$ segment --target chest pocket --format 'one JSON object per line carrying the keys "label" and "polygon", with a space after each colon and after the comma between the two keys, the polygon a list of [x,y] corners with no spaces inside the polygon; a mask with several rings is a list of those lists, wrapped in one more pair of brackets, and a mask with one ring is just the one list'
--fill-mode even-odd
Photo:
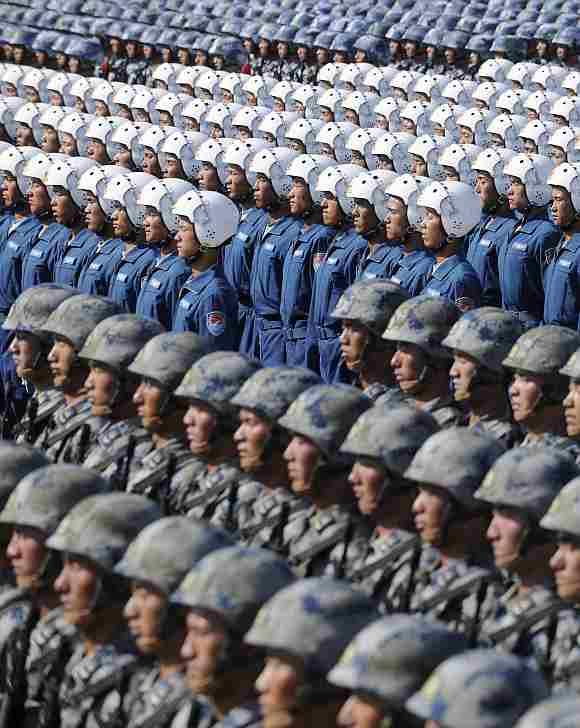
{"label": "chest pocket", "polygon": [[41,248],[34,248],[30,253],[30,257],[34,258],[35,259],[40,260],[44,259],[45,255],[45,250]]}
{"label": "chest pocket", "polygon": [[101,263],[91,263],[89,267],[89,270],[94,271],[98,271],[102,270],[103,266],[103,264]]}
{"label": "chest pocket", "polygon": [[117,275],[117,280],[121,283],[126,283],[129,277],[130,276],[126,273],[119,272]]}
{"label": "chest pocket", "polygon": [[556,319],[563,324],[576,326],[576,322],[578,318],[577,301],[577,288],[575,284],[577,273],[573,258],[568,255],[562,255],[551,267],[549,278],[549,284],[546,294],[546,305],[548,316],[551,320]]}

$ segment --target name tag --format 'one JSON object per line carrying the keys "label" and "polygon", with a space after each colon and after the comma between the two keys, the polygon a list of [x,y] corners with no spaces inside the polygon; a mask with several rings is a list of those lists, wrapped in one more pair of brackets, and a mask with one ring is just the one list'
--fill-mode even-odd
{"label": "name tag", "polygon": [[93,263],[88,267],[92,270],[99,270],[102,268],[102,264],[100,263]]}
{"label": "name tag", "polygon": [[561,259],[558,261],[558,265],[568,270],[570,269],[573,264],[573,261],[569,259]]}
{"label": "name tag", "polygon": [[31,257],[34,257],[40,259],[44,257],[44,250],[34,249],[30,252]]}
{"label": "name tag", "polygon": [[491,240],[486,238],[482,238],[479,243],[480,246],[483,247],[488,248],[492,245],[492,241]]}
{"label": "name tag", "polygon": [[330,265],[336,265],[338,262],[338,258],[336,257],[331,257],[326,260],[326,262]]}
{"label": "name tag", "polygon": [[363,278],[368,279],[376,279],[377,277],[377,275],[372,273],[364,273],[363,276]]}
{"label": "name tag", "polygon": [[274,250],[274,243],[270,243],[270,242],[264,244],[264,249],[270,251]]}
{"label": "name tag", "polygon": [[8,247],[12,249],[12,250],[16,250],[20,247],[19,244],[12,241],[8,241]]}
{"label": "name tag", "polygon": [[395,283],[399,285],[401,284],[401,280],[399,277],[393,276],[392,276],[390,280]]}
{"label": "name tag", "polygon": [[76,256],[66,256],[63,262],[70,265],[75,263],[77,259]]}
{"label": "name tag", "polygon": [[192,305],[188,300],[184,299],[180,302],[179,306],[185,310],[190,310]]}
{"label": "name tag", "polygon": [[514,249],[519,251],[526,252],[528,247],[527,243],[523,242],[515,242],[513,246]]}
{"label": "name tag", "polygon": [[300,248],[296,250],[295,250],[293,254],[293,257],[297,257],[302,258],[304,255],[304,249]]}
{"label": "name tag", "polygon": [[427,287],[424,292],[425,292],[425,295],[433,296],[435,297],[439,297],[441,296],[441,292],[439,290],[431,288],[432,287]]}
{"label": "name tag", "polygon": [[161,287],[162,283],[163,282],[158,279],[154,278],[151,278],[149,282],[150,286],[156,289],[158,289]]}
{"label": "name tag", "polygon": [[121,282],[126,282],[128,278],[128,274],[119,272],[117,275],[117,280],[119,280]]}
{"label": "name tag", "polygon": [[245,243],[248,240],[249,236],[248,234],[241,232],[239,232],[236,237],[240,241]]}

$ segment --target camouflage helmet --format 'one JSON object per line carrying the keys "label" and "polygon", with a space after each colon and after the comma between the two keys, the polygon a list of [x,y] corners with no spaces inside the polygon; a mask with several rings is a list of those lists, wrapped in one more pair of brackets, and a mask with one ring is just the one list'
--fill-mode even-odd
{"label": "camouflage helmet", "polygon": [[573,353],[566,363],[559,371],[560,374],[575,380],[580,380],[580,349]]}
{"label": "camouflage helmet", "polygon": [[575,477],[563,487],[561,491],[557,494],[545,516],[540,520],[540,526],[546,530],[560,532],[574,536],[575,538],[580,537],[580,477]]}
{"label": "camouflage helmet", "polygon": [[339,453],[339,449],[353,424],[361,414],[372,406],[372,402],[358,390],[348,385],[317,385],[306,390],[294,401],[285,414],[277,422],[282,428],[308,438],[320,449],[329,463],[344,464],[350,459]]}
{"label": "camouflage helmet", "polygon": [[222,414],[233,413],[233,409],[229,401],[239,390],[242,386],[261,366],[259,362],[237,352],[225,351],[217,351],[205,355],[194,364],[184,376],[180,385],[175,391],[175,395],[184,399],[197,401],[209,405]]}
{"label": "camouflage helmet", "polygon": [[401,709],[412,694],[419,690],[435,668],[446,659],[468,649],[468,642],[464,635],[451,631],[447,626],[417,615],[392,615],[373,622],[358,633],[342,655],[340,660],[328,675],[328,681],[353,693],[361,692],[397,709]]}
{"label": "camouflage helmet", "polygon": [[284,560],[264,550],[232,546],[207,555],[189,572],[171,598],[173,603],[218,615],[227,625],[230,630],[241,637],[250,627],[258,611],[274,594],[294,581],[294,576],[290,568]]}
{"label": "camouflage helmet", "polygon": [[38,449],[28,445],[15,443],[7,441],[0,441],[0,471],[2,475],[0,482],[0,507],[4,507],[8,498],[22,479],[31,472],[49,465],[49,460]]}
{"label": "camouflage helmet", "polygon": [[283,415],[291,404],[302,392],[311,387],[321,383],[320,378],[313,372],[305,368],[280,366],[281,367],[266,367],[255,372],[245,383],[231,400],[231,404],[237,407],[255,411],[258,416],[271,421],[275,421]]}
{"label": "camouflage helmet", "polygon": [[496,372],[502,373],[502,363],[523,331],[521,324],[511,313],[495,307],[481,307],[467,312],[454,324],[446,338],[441,342],[443,346],[466,354],[474,358],[481,365]]}
{"label": "camouflage helmet", "polygon": [[375,406],[361,415],[351,429],[340,450],[356,457],[364,457],[379,460],[391,472],[403,476],[416,453],[426,440],[440,429],[432,414],[404,405],[389,407]]}
{"label": "camouflage helmet", "polygon": [[444,298],[421,295],[410,299],[401,304],[390,320],[383,334],[384,339],[391,341],[417,345],[429,355],[440,358],[450,358],[450,352],[442,346],[442,342],[458,319],[460,314],[459,309],[452,303]]}
{"label": "camouflage helmet", "polygon": [[89,335],[100,321],[121,312],[117,303],[108,298],[81,293],[75,296],[69,297],[61,303],[49,317],[42,327],[42,331],[48,334],[60,336],[68,340],[76,351],[80,351]]}
{"label": "camouflage helmet", "polygon": [[149,583],[169,597],[189,571],[207,554],[218,549],[232,545],[232,541],[228,534],[201,522],[182,516],[171,516],[155,521],[144,528],[131,543],[120,562],[114,568],[115,573],[132,580]]}
{"label": "camouflage helmet", "polygon": [[41,330],[48,318],[64,300],[79,294],[74,288],[53,283],[44,283],[23,291],[12,305],[8,314],[2,325],[2,329],[26,332],[44,339],[49,337]]}
{"label": "camouflage helmet", "polygon": [[130,543],[145,526],[160,518],[161,514],[158,505],[146,497],[127,493],[109,493],[105,495],[95,495],[84,499],[72,508],[46,543],[47,547],[55,551],[66,552],[88,559],[105,572],[111,572],[115,564],[121,559]]}
{"label": "camouflage helmet", "polygon": [[578,724],[578,717],[580,714],[580,697],[572,694],[564,694],[552,697],[539,703],[532,708],[515,724],[515,728],[576,728]]}
{"label": "camouflage helmet", "polygon": [[478,433],[463,427],[451,427],[434,434],[420,448],[405,473],[405,477],[421,484],[431,485],[444,490],[463,507],[469,511],[481,510],[482,505],[474,497],[475,492],[486,474],[504,451],[503,446],[494,438],[488,435]]}
{"label": "camouflage helmet", "polygon": [[52,534],[69,511],[80,501],[87,497],[108,492],[110,488],[108,482],[99,475],[79,465],[48,465],[32,471],[23,477],[10,496],[0,516],[0,523],[16,526],[36,528],[47,534]]}
{"label": "camouflage helmet", "polygon": [[546,325],[530,329],[520,336],[503,362],[503,366],[509,369],[526,371],[538,375],[558,375],[574,352],[580,347],[580,336],[577,332],[564,327],[552,325]]}
{"label": "camouflage helmet", "polygon": [[549,691],[540,672],[525,661],[513,655],[502,654],[490,649],[476,649],[454,656],[442,663],[433,673],[419,692],[410,698],[406,705],[408,711],[424,720],[434,720],[449,728],[509,728],[534,704],[548,697]]}
{"label": "camouflage helmet", "polygon": [[132,314],[125,313],[109,317],[98,323],[86,340],[77,357],[104,365],[122,374],[147,342],[164,331],[163,326],[157,321]]}
{"label": "camouflage helmet", "polygon": [[396,309],[409,297],[406,291],[397,284],[387,280],[360,280],[351,285],[341,296],[331,314],[333,318],[358,321],[380,338]]}
{"label": "camouflage helmet", "polygon": [[378,616],[374,605],[369,598],[346,583],[326,578],[305,578],[280,591],[261,608],[245,639],[247,643],[274,652],[280,652],[298,657],[304,664],[306,671],[325,677],[353,637]]}
{"label": "camouflage helmet", "polygon": [[578,475],[578,469],[572,457],[567,453],[547,447],[537,447],[531,448],[516,448],[501,455],[489,470],[474,497],[493,506],[505,506],[514,508],[526,514],[537,523],[542,519],[552,502],[560,492],[565,484]]}
{"label": "camouflage helmet", "polygon": [[145,344],[128,368],[129,373],[145,378],[154,380],[165,390],[173,392],[191,366],[208,352],[208,342],[202,337],[190,332],[171,332],[157,335]]}

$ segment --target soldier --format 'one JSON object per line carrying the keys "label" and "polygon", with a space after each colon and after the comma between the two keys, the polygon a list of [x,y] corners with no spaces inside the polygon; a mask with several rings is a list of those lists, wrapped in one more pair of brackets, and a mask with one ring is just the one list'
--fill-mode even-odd
{"label": "soldier", "polygon": [[514,728],[518,719],[534,704],[548,697],[549,691],[540,673],[528,664],[510,655],[499,655],[492,650],[478,650],[463,653],[450,658],[440,665],[417,693],[409,699],[406,705],[409,712],[422,720],[431,728],[463,728],[467,724],[472,728]]}
{"label": "soldier", "polygon": [[496,566],[507,575],[504,592],[480,625],[479,639],[482,644],[496,645],[503,650],[535,661],[540,668],[549,672],[559,611],[564,607],[553,591],[549,561],[555,550],[553,539],[539,524],[550,505],[566,483],[578,474],[578,469],[568,454],[546,447],[531,449],[516,448],[502,455],[490,469],[475,497],[493,507],[493,516],[486,535],[492,547]]}
{"label": "soldier", "polygon": [[569,451],[576,458],[579,453],[577,444],[563,435],[566,433],[563,402],[566,392],[566,379],[560,372],[570,357],[580,346],[580,339],[578,334],[562,327],[552,326],[542,326],[528,331],[520,336],[503,362],[503,366],[514,373],[509,390],[509,395],[514,419],[526,432],[522,446],[545,445]]}
{"label": "soldier", "polygon": [[40,330],[45,334],[54,337],[54,343],[47,357],[52,374],[53,385],[63,392],[64,402],[52,415],[38,444],[53,462],[63,462],[82,463],[94,436],[104,423],[104,419],[93,415],[85,386],[88,370],[86,364],[79,359],[78,355],[90,333],[99,322],[117,313],[119,309],[110,299],[82,294],[65,299],[48,318]]}
{"label": "soldier", "polygon": [[[237,466],[237,450],[233,439],[236,411],[230,400],[239,390],[244,382],[256,372],[260,365],[241,354],[232,352],[214,352],[200,358],[185,375],[174,395],[188,406],[183,419],[190,451],[201,466],[191,478],[187,470],[177,474],[169,485],[168,499],[172,512],[185,514],[207,520],[211,519],[219,503],[228,503],[222,526],[231,529],[233,515],[238,499],[242,474]],[[245,477],[245,493],[252,500],[256,497],[259,486],[255,481],[250,485]]]}
{"label": "soldier", "polygon": [[[11,527],[12,533],[6,553],[12,564],[18,589],[13,592],[11,600],[6,600],[2,614],[3,651],[0,656],[2,681],[2,726],[24,724],[24,701],[30,698],[35,701],[42,691],[52,700],[65,664],[67,651],[61,654],[61,663],[53,666],[58,675],[51,675],[50,684],[37,683],[37,666],[32,664],[35,660],[36,635],[54,627],[56,643],[65,651],[73,633],[62,624],[62,613],[57,609],[58,599],[54,591],[53,582],[60,570],[60,557],[47,549],[46,542],[72,507],[85,497],[107,492],[108,486],[102,478],[78,466],[64,465],[44,466],[46,460],[39,456],[34,467],[20,481],[9,498],[0,516],[2,528]],[[30,667],[24,669],[28,658]]]}
{"label": "soldier", "polygon": [[507,449],[521,441],[521,432],[518,426],[512,423],[507,391],[507,378],[502,363],[522,332],[521,324],[509,313],[497,308],[484,307],[465,313],[454,325],[441,344],[453,351],[454,360],[450,373],[455,400],[464,403],[468,409],[466,425],[476,432],[484,432],[498,439]]}
{"label": "soldier", "polygon": [[187,608],[187,634],[180,653],[186,664],[186,679],[193,696],[199,696],[189,715],[189,726],[210,725],[219,720],[220,725],[242,728],[259,724],[263,713],[255,695],[254,683],[263,666],[262,652],[243,642],[244,634],[248,631],[260,608],[277,592],[293,582],[292,573],[283,560],[265,551],[232,546],[207,555],[188,574],[171,598],[171,603]]}
{"label": "soldier", "polygon": [[140,496],[123,493],[110,493],[86,498],[71,509],[47,543],[49,549],[62,555],[63,567],[53,586],[60,598],[66,623],[78,631],[78,642],[65,668],[59,692],[59,725],[63,728],[90,724],[105,726],[126,725],[126,702],[129,679],[139,665],[134,646],[128,638],[123,617],[123,608],[128,596],[125,581],[113,573],[114,566],[123,556],[129,545],[143,528],[160,517],[159,508],[149,500]]}
{"label": "soldier", "polygon": [[143,427],[151,436],[155,448],[131,468],[126,489],[130,492],[144,494],[160,503],[164,511],[176,511],[169,509],[166,501],[168,487],[175,471],[189,464],[196,473],[202,465],[197,460],[193,462],[185,440],[183,429],[183,418],[186,408],[180,400],[175,399],[174,392],[191,365],[207,352],[206,343],[200,337],[188,332],[160,334],[148,342],[141,350],[128,369],[129,373],[140,378],[141,382],[134,395],[134,402]]}
{"label": "soldier", "polygon": [[[414,486],[404,478],[404,474],[414,455],[426,440],[440,428],[431,415],[407,406],[384,407],[378,404],[358,418],[340,449],[356,458],[349,479],[360,513],[373,524],[374,530],[360,559],[350,565],[347,578],[377,602],[381,611],[408,611],[416,571],[420,555],[420,541],[414,532],[411,509],[415,494]],[[396,594],[391,594],[390,589],[394,576],[404,568],[406,577],[399,578],[399,588]]]}
{"label": "soldier", "polygon": [[445,298],[439,298],[423,295],[411,299],[401,304],[390,320],[383,334],[383,338],[396,343],[397,348],[390,364],[399,387],[405,395],[410,396],[416,407],[432,414],[442,428],[458,424],[462,417],[462,412],[452,399],[449,392],[449,378],[450,352],[440,344],[459,318],[459,309]]}
{"label": "soldier", "polygon": [[256,683],[263,711],[263,726],[267,728],[284,725],[290,728],[306,725],[337,725],[337,715],[348,694],[345,690],[328,682],[327,675],[354,636],[377,616],[371,601],[348,585],[337,581],[324,579],[305,579],[277,592],[263,607],[245,638],[247,644],[266,652],[266,664]]}
{"label": "soldier", "polygon": [[339,711],[337,725],[355,728],[380,728],[387,721],[398,728],[411,728],[414,723],[405,707],[406,701],[420,688],[436,667],[446,659],[467,649],[469,645],[463,636],[450,630],[445,626],[416,616],[398,615],[373,622],[358,633],[343,653],[341,658],[328,675],[327,679],[332,685],[349,690],[350,696]]}
{"label": "soldier", "polygon": [[288,553],[291,564],[299,576],[334,576],[340,578],[348,571],[350,562],[361,557],[369,535],[369,528],[356,514],[348,479],[351,457],[339,452],[339,448],[357,417],[370,407],[370,400],[355,389],[346,385],[318,385],[308,389],[297,398],[277,423],[290,434],[290,441],[284,453],[291,488],[295,495],[311,499],[312,504],[302,517],[289,524],[288,535],[289,544]]}
{"label": "soldier", "polygon": [[580,699],[571,695],[564,695],[550,698],[539,703],[525,714],[517,723],[515,728],[572,728],[580,710]]}
{"label": "soldier", "polygon": [[108,480],[114,490],[125,490],[132,464],[146,456],[153,448],[150,434],[140,426],[133,398],[139,381],[127,372],[127,368],[148,341],[162,333],[163,327],[156,321],[140,318],[133,314],[120,314],[101,321],[92,331],[78,355],[81,361],[86,361],[89,368],[89,375],[85,383],[88,400],[91,404],[93,416],[107,419],[99,431],[95,433],[92,444],[83,461],[83,465],[100,473]]}
{"label": "soldier", "polygon": [[186,575],[206,554],[231,545],[231,541],[224,533],[184,517],[167,517],[150,524],[132,542],[113,572],[131,581],[131,597],[125,606],[124,615],[139,651],[144,656],[154,660],[154,664],[146,667],[133,680],[127,708],[127,727],[132,728],[143,725],[145,721],[151,726],[175,726],[173,718],[192,698],[184,679],[185,666],[180,656],[180,651],[185,635],[185,616],[183,609],[169,602],[170,596]]}
{"label": "soldier", "polygon": [[394,346],[383,339],[382,335],[391,317],[400,304],[408,298],[405,292],[400,286],[389,281],[379,280],[359,280],[354,283],[343,293],[331,315],[342,322],[342,332],[340,336],[341,354],[345,366],[356,380],[356,384],[372,402],[386,392],[397,388],[390,366],[390,362],[394,353]]}

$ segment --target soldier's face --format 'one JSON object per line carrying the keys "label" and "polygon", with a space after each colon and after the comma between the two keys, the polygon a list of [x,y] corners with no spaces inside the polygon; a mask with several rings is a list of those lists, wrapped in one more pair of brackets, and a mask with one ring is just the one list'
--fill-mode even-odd
{"label": "soldier's face", "polygon": [[552,210],[555,224],[564,229],[568,228],[577,220],[577,214],[572,205],[570,195],[565,189],[558,187],[552,187]]}
{"label": "soldier's face", "polygon": [[478,173],[476,179],[475,190],[479,196],[484,209],[494,206],[498,202],[498,197],[493,178],[488,173]]}
{"label": "soldier's face", "polygon": [[61,387],[68,381],[76,359],[76,352],[72,345],[66,340],[61,337],[56,337],[53,346],[48,354],[48,358],[54,386]]}
{"label": "soldier's face", "polygon": [[5,175],[2,185],[2,199],[5,206],[10,207],[16,204],[22,200],[22,197],[17,182],[16,178],[9,175]]}
{"label": "soldier's face", "polygon": [[149,380],[143,380],[135,392],[133,398],[133,402],[137,408],[137,414],[141,419],[143,428],[150,432],[154,432],[159,430],[163,420],[163,412],[167,399],[167,393],[162,389]]}
{"label": "soldier's face", "polygon": [[18,124],[15,134],[15,140],[16,146],[37,146],[35,142],[33,132],[31,128],[27,126],[22,124]]}
{"label": "soldier's face", "polygon": [[351,109],[346,109],[344,113],[344,117],[345,121],[347,121],[358,126],[359,124],[359,118],[358,113]]}
{"label": "soldier's face", "polygon": [[352,371],[359,371],[362,365],[364,357],[364,353],[368,344],[369,336],[369,331],[364,325],[357,321],[347,319],[343,319],[342,324],[342,331],[340,336],[341,356],[348,369]]}
{"label": "soldier's face", "polygon": [[59,594],[64,613],[64,617],[67,623],[82,629],[92,624],[95,618],[94,613],[94,606],[100,584],[100,580],[96,568],[87,561],[79,558],[66,557],[61,572],[54,584],[55,591]]}
{"label": "soldier's face", "polygon": [[128,170],[132,170],[134,168],[133,163],[131,152],[128,148],[124,146],[120,146],[118,150],[114,156],[113,161],[115,165],[122,167]]}
{"label": "soldier's face", "polygon": [[228,169],[229,171],[226,183],[226,189],[229,197],[234,201],[246,198],[251,194],[252,190],[248,182],[244,172],[238,165],[230,165]]}
{"label": "soldier's face", "polygon": [[360,235],[364,235],[370,232],[379,226],[380,222],[373,207],[368,201],[360,199],[354,199],[353,217],[353,221],[356,232]]}
{"label": "soldier's face", "polygon": [[209,134],[210,138],[215,139],[220,139],[224,137],[224,133],[222,128],[218,125],[213,123],[209,123],[209,128],[210,132]]}
{"label": "soldier's face", "polygon": [[177,252],[179,256],[188,259],[194,258],[200,253],[200,244],[197,238],[194,227],[192,224],[187,221],[180,221],[175,238]]}
{"label": "soldier's face", "polygon": [[239,426],[234,435],[234,441],[236,445],[241,469],[245,472],[252,472],[260,468],[264,463],[264,451],[272,436],[272,426],[264,419],[256,415],[253,411],[245,409],[241,409],[239,415]]}
{"label": "soldier's face", "polygon": [[425,209],[422,221],[421,231],[425,247],[429,250],[439,250],[444,243],[446,236],[440,216],[433,210],[426,208]]}
{"label": "soldier's face", "polygon": [[124,615],[131,633],[141,653],[146,655],[158,653],[163,644],[161,637],[162,627],[167,607],[167,599],[159,592],[139,582],[133,582],[131,589],[131,597],[124,608]]}
{"label": "soldier's face", "polygon": [[99,416],[110,413],[112,405],[117,394],[119,386],[118,377],[110,370],[104,367],[95,365],[90,367],[89,374],[85,382],[85,387],[87,390],[87,398],[92,406],[93,414]]}
{"label": "soldier's face", "polygon": [[12,567],[18,588],[30,589],[37,585],[41,574],[46,556],[46,550],[44,546],[45,537],[37,528],[14,528],[6,552]]}
{"label": "soldier's face", "polygon": [[273,109],[274,112],[280,113],[285,111],[285,105],[282,99],[278,98],[274,98]]}
{"label": "soldier's face", "polygon": [[570,380],[569,387],[569,391],[564,401],[564,414],[566,422],[566,428],[568,436],[576,439],[580,439],[580,380]]}
{"label": "soldier's face", "polygon": [[159,111],[159,126],[164,127],[168,126],[173,125],[173,118],[169,112],[165,111]]}
{"label": "soldier's face", "polygon": [[157,177],[162,177],[162,172],[157,156],[153,151],[153,150],[146,147],[144,148],[142,168],[142,171]]}
{"label": "soldier's face", "polygon": [[62,225],[69,226],[73,224],[78,218],[78,211],[68,192],[64,190],[60,190],[53,197],[51,201],[51,208],[53,216],[56,222]]}
{"label": "soldier's face", "polygon": [[380,701],[374,700],[369,696],[352,695],[344,704],[341,709],[338,716],[337,725],[343,728],[380,728],[385,717],[384,708],[380,705]]}
{"label": "soldier's face", "polygon": [[508,568],[516,562],[520,555],[520,549],[524,539],[527,528],[526,524],[517,513],[507,508],[499,508],[493,510],[493,515],[486,534],[493,551],[495,564],[499,568]]}
{"label": "soldier's face", "polygon": [[34,180],[27,195],[27,201],[32,215],[42,215],[49,211],[50,207],[50,199],[46,187],[38,181]]}
{"label": "soldier's face", "polygon": [[307,493],[311,489],[312,482],[321,458],[321,453],[318,447],[309,439],[300,435],[296,434],[292,438],[284,453],[284,458],[287,464],[288,479],[292,490],[295,494],[300,495]]}
{"label": "soldier's face", "polygon": [[529,373],[521,372],[514,374],[509,390],[509,396],[514,420],[519,423],[526,423],[536,412],[536,408],[542,396],[543,377]]}
{"label": "soldier's face", "polygon": [[85,208],[85,213],[84,218],[87,229],[93,232],[100,232],[106,223],[106,217],[101,208],[97,200],[92,193],[85,193],[87,196],[87,204]]}
{"label": "soldier's face", "polygon": [[218,421],[214,412],[208,407],[198,404],[191,404],[187,410],[183,420],[186,430],[186,435],[189,445],[190,450],[194,455],[201,456],[207,456],[211,454],[213,447],[213,440],[218,427]]}
{"label": "soldier's face", "polygon": [[391,197],[388,201],[386,207],[385,232],[387,241],[402,241],[406,235],[408,226],[405,206],[401,200],[396,198]]}
{"label": "soldier's face", "polygon": [[465,126],[459,125],[459,143],[464,144],[474,144],[474,134],[471,129]]}
{"label": "soldier's face", "polygon": [[549,156],[556,166],[560,165],[567,161],[566,153],[562,148],[555,146],[550,145],[550,152]]}
{"label": "soldier's face", "polygon": [[54,128],[47,126],[43,127],[43,131],[41,147],[42,151],[49,153],[58,153],[60,146],[60,144],[57,132]]}
{"label": "soldier's face", "polygon": [[561,116],[557,115],[552,115],[552,121],[554,122],[554,126],[557,128],[562,128],[570,125],[569,124],[567,120],[567,119]]}
{"label": "soldier's face", "polygon": [[65,154],[69,156],[77,156],[78,153],[76,141],[72,135],[67,133],[63,133],[62,138],[60,144],[59,152]]}
{"label": "soldier's face", "polygon": [[87,157],[94,160],[100,164],[109,164],[110,162],[105,144],[98,140],[94,139],[90,139],[87,148]]}
{"label": "soldier's face", "polygon": [[337,199],[330,193],[324,193],[321,205],[322,215],[322,221],[324,225],[333,226],[338,226],[342,224],[344,217]]}
{"label": "soldier's face", "polygon": [[472,393],[471,385],[473,380],[476,375],[479,364],[473,357],[461,352],[455,352],[454,359],[450,372],[450,377],[454,392],[454,397],[456,401],[463,401],[469,399]]}
{"label": "soldier's face", "polygon": [[442,492],[427,486],[420,486],[418,494],[413,504],[412,509],[414,516],[416,530],[419,534],[423,542],[435,546],[441,545],[446,524],[446,519],[450,502]]}
{"label": "soldier's face", "polygon": [[428,176],[428,168],[427,164],[424,159],[416,155],[411,154],[410,157],[411,174],[418,176]]}
{"label": "soldier's face", "polygon": [[254,189],[255,201],[257,209],[266,209],[272,206],[276,200],[276,195],[269,179],[258,173]]}
{"label": "soldier's face", "polygon": [[368,169],[365,157],[359,151],[353,150],[352,153],[352,163],[364,169]]}
{"label": "soldier's face", "polygon": [[219,177],[216,168],[211,164],[204,162],[201,168],[198,179],[199,189],[203,191],[218,191],[220,184]]}
{"label": "soldier's face", "polygon": [[272,724],[275,717],[286,714],[290,717],[297,704],[297,692],[304,679],[304,668],[299,660],[288,657],[267,657],[263,670],[256,680],[256,688],[259,695],[259,700],[265,719],[265,724]]}
{"label": "soldier's face", "polygon": [[94,114],[98,117],[105,117],[110,115],[109,109],[106,103],[100,100],[95,100],[95,110]]}
{"label": "soldier's face", "polygon": [[9,347],[9,349],[16,367],[17,376],[25,379],[26,372],[32,370],[37,364],[41,350],[40,340],[34,335],[23,332],[18,332],[14,337]]}
{"label": "soldier's face", "polygon": [[555,578],[558,595],[560,598],[566,601],[576,602],[580,601],[580,545],[572,540],[565,540],[564,536],[564,540],[560,542],[558,549],[550,561],[550,566],[554,574]]}
{"label": "soldier's face", "polygon": [[417,345],[402,343],[398,343],[396,351],[391,360],[391,367],[399,387],[402,391],[411,393],[416,391],[419,386],[426,364],[426,358],[424,353]]}
{"label": "soldier's face", "polygon": [[123,238],[127,236],[132,232],[132,228],[130,220],[126,210],[122,208],[117,208],[113,214],[112,221],[113,232],[116,237]]}
{"label": "soldier's face", "polygon": [[376,513],[380,503],[386,484],[387,475],[382,467],[370,460],[359,459],[355,462],[348,479],[351,485],[358,508],[361,514],[369,516]]}
{"label": "soldier's face", "polygon": [[190,611],[186,619],[186,636],[181,649],[181,657],[186,663],[186,678],[188,686],[194,694],[212,695],[216,687],[216,678],[221,668],[221,660],[227,637],[225,629],[218,621],[194,612]]}
{"label": "soldier's face", "polygon": [[320,117],[325,124],[334,122],[334,114],[332,110],[326,107],[320,107]]}
{"label": "soldier's face", "polygon": [[167,228],[164,224],[161,215],[158,211],[148,207],[144,219],[144,225],[145,239],[147,243],[151,244],[164,242],[169,236],[169,232]]}
{"label": "soldier's face", "polygon": [[313,204],[308,185],[301,179],[297,178],[293,178],[292,187],[289,196],[289,203],[290,213],[296,216],[300,216],[305,214],[312,210]]}

